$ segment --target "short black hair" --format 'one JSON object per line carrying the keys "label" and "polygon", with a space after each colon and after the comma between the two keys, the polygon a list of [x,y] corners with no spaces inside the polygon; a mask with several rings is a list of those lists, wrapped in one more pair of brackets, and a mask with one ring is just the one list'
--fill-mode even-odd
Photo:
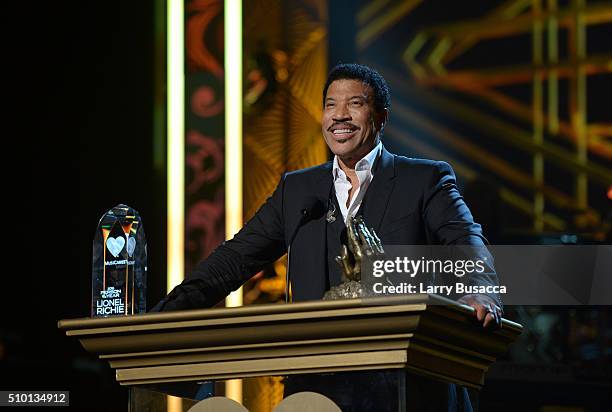
{"label": "short black hair", "polygon": [[384,78],[375,70],[369,67],[359,64],[352,63],[348,64],[340,64],[335,66],[329,73],[323,92],[323,104],[324,106],[328,88],[333,81],[342,79],[359,80],[373,88],[374,94],[374,102],[375,110],[379,113],[386,109],[390,109],[390,90]]}

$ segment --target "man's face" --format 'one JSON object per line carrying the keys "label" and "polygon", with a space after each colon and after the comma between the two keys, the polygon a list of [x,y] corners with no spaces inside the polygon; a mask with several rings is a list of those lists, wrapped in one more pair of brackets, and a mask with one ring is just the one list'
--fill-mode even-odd
{"label": "man's face", "polygon": [[348,79],[340,79],[332,82],[328,88],[325,99],[322,120],[322,130],[324,138],[331,151],[345,162],[357,161],[371,151],[376,140],[377,129],[384,120],[384,114],[377,114],[374,107],[374,93],[373,88],[358,80]]}

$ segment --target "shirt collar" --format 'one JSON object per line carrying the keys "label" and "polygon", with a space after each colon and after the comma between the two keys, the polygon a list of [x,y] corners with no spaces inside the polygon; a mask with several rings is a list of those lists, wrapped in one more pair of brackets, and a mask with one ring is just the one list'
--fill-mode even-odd
{"label": "shirt collar", "polygon": [[[382,146],[382,142],[378,141],[380,142],[367,154],[355,164],[355,170],[358,171],[364,170],[371,171],[373,165],[380,151]],[[341,169],[339,165],[338,159],[337,155],[334,156],[332,174],[335,180],[338,176],[338,174]]]}

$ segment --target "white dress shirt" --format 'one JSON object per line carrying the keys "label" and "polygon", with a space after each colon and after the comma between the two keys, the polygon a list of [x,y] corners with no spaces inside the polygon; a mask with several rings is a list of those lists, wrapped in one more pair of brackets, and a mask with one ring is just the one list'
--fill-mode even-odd
{"label": "white dress shirt", "polygon": [[354,217],[360,206],[373,177],[372,168],[373,164],[381,150],[382,144],[380,141],[370,152],[355,164],[355,170],[359,183],[354,194],[352,194],[350,203],[347,207],[347,203],[349,196],[349,192],[352,188],[352,184],[348,179],[344,171],[340,168],[337,156],[334,156],[332,174],[333,172],[334,185],[337,199],[345,224],[349,216]]}

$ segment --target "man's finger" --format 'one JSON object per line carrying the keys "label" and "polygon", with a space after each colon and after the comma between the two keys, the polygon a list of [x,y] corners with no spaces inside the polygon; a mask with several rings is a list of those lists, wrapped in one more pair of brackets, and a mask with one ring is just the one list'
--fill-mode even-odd
{"label": "man's finger", "polygon": [[496,310],[499,308],[496,306],[494,311],[495,317],[495,322],[497,326],[497,327],[501,327],[502,323],[502,314],[501,310]]}
{"label": "man's finger", "polygon": [[476,309],[476,316],[478,320],[482,322],[487,314],[487,310],[485,306],[484,305],[476,304],[472,306]]}
{"label": "man's finger", "polygon": [[486,314],[483,324],[483,327],[487,327],[496,325],[497,323],[495,314],[492,312],[490,312]]}

